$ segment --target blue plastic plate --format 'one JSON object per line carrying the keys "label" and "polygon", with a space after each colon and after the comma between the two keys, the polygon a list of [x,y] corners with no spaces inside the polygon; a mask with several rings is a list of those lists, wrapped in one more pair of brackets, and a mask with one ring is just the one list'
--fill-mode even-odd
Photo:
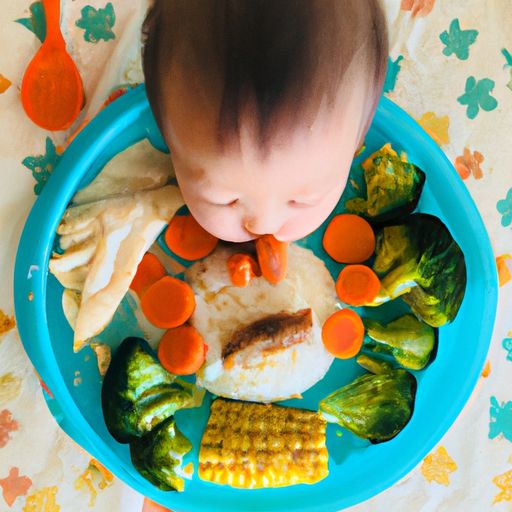
{"label": "blue plastic plate", "polygon": [[[416,122],[390,101],[382,98],[366,141],[367,149],[359,160],[387,142],[407,152],[408,158],[426,172],[427,180],[418,210],[436,215],[446,224],[466,255],[468,281],[466,293],[456,321],[440,329],[438,353],[433,363],[422,372],[417,372],[418,388],[415,410],[411,421],[399,435],[387,443],[372,445],[355,437],[333,425],[328,426],[327,442],[330,455],[329,476],[318,484],[252,491],[237,490],[203,482],[194,476],[183,493],[168,493],[157,490],[136,472],[130,461],[128,446],[117,443],[109,434],[103,420],[100,403],[101,381],[90,347],[75,355],[72,350],[72,332],[63,316],[61,304],[62,288],[47,270],[57,227],[65,209],[75,192],[89,182],[114,155],[146,137],[157,149],[166,150],[151,113],[143,87],[138,87],[108,106],[78,135],[66,151],[31,211],[21,238],[15,268],[15,301],[17,322],[24,346],[35,367],[55,397],[47,402],[57,421],[70,436],[126,483],[150,498],[174,510],[237,511],[301,511],[338,510],[362,501],[387,488],[406,474],[430,451],[452,424],[469,397],[483,366],[492,334],[497,298],[497,280],[494,259],[487,234],[478,212],[465,187],[440,149]],[[304,400],[288,402],[300,407],[315,409],[319,399],[351,380],[362,371],[352,360],[335,362],[325,378],[304,395]],[[209,402],[208,398],[201,409],[177,412],[177,423],[195,445],[189,460],[196,460],[200,438],[207,420]],[[328,263],[333,275],[340,269],[326,257],[319,244],[323,227],[303,242]],[[125,336],[138,334],[134,321],[119,330],[117,344]],[[398,313],[395,305],[375,309],[376,314],[390,319]],[[350,186],[337,209],[351,193]],[[78,374],[82,384],[75,385]]]}

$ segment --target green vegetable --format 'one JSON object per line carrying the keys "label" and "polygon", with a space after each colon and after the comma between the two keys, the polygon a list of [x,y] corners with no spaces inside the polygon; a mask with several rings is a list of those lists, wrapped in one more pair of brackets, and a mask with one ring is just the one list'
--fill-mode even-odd
{"label": "green vegetable", "polygon": [[117,441],[125,443],[148,432],[179,409],[194,406],[201,398],[195,386],[179,379],[165,370],[159,363],[155,355],[145,340],[138,338],[126,338],[116,352],[106,373],[102,389],[102,408],[108,430]]}
{"label": "green vegetable", "polygon": [[376,242],[376,255],[373,268],[381,277],[381,293],[374,302],[366,305],[375,306],[401,296],[417,317],[433,327],[438,327],[453,320],[456,316],[464,296],[466,285],[466,267],[463,253],[444,224],[436,217],[431,215],[416,213],[400,224],[383,228],[378,232]]}
{"label": "green vegetable", "polygon": [[169,417],[150,432],[142,437],[131,441],[130,446],[130,452],[132,463],[142,476],[160,489],[166,491],[176,490],[181,492],[184,488],[184,481],[180,475],[183,456],[191,450],[192,446],[190,442],[177,428],[174,418]]}
{"label": "green vegetable", "polygon": [[[320,401],[319,409],[327,421],[334,422],[344,427],[359,437],[367,439],[374,443],[386,441],[397,435],[407,424],[412,414],[416,389],[416,379],[408,372],[401,369],[391,369],[384,367],[379,369],[384,373],[374,374],[364,374]],[[363,362],[372,361],[370,357]]]}
{"label": "green vegetable", "polygon": [[374,354],[384,354],[392,357],[402,367],[413,370],[420,370],[428,364],[436,342],[436,332],[434,328],[420,321],[412,315],[408,314],[394,320],[386,325],[382,325],[374,320],[365,319],[366,334],[363,345],[363,349]]}
{"label": "green vegetable", "polygon": [[377,359],[371,357],[366,354],[362,353],[356,357],[356,362],[362,367],[370,372],[374,374],[379,374],[388,373],[394,370],[394,368],[389,362]]}
{"label": "green vegetable", "polygon": [[409,214],[416,208],[425,182],[425,173],[416,166],[403,160],[391,148],[387,143],[383,148],[372,155],[362,164],[366,186],[366,198],[354,198],[347,201],[344,206],[348,212],[358,214],[373,222],[387,222]]}

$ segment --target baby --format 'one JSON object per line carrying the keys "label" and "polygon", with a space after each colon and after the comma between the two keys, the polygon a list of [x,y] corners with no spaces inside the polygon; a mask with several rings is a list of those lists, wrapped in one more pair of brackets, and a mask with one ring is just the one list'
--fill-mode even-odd
{"label": "baby", "polygon": [[194,217],[209,232],[226,241],[242,242],[270,233],[282,241],[291,241],[304,237],[320,226],[336,205],[345,187],[351,162],[368,129],[381,93],[386,70],[388,47],[385,19],[377,0],[156,0],[146,19],[144,30],[143,66],[150,105],[171,153],[177,179],[185,201]]}

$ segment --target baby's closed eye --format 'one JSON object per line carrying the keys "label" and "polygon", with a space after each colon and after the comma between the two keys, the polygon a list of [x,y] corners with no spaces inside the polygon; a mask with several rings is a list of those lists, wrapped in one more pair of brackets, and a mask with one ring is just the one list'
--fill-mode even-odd
{"label": "baby's closed eye", "polygon": [[206,202],[212,206],[221,207],[231,207],[235,206],[240,203],[238,198],[227,201],[213,201],[207,200]]}
{"label": "baby's closed eye", "polygon": [[287,204],[291,207],[294,208],[310,208],[318,205],[320,201],[321,200],[306,200],[290,199]]}

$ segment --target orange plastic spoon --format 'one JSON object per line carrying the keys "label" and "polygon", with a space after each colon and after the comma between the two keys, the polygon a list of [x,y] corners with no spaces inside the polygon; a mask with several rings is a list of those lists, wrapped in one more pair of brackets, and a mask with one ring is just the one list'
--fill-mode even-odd
{"label": "orange plastic spoon", "polygon": [[45,129],[53,131],[67,129],[77,117],[83,105],[84,97],[82,82],[77,67],[66,50],[65,42],[60,29],[60,0],[43,0],[46,22],[46,36],[42,45],[28,66],[24,75],[21,88],[21,98],[23,107],[29,118],[35,123]]}

